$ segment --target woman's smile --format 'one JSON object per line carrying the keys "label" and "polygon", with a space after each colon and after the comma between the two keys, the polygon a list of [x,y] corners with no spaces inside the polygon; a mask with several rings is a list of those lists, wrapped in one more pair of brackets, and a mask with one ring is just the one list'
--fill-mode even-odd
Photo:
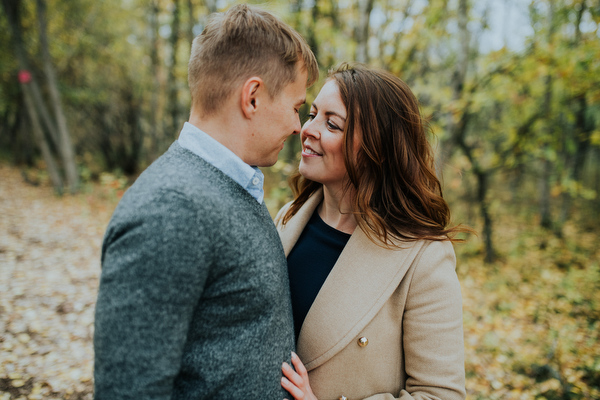
{"label": "woman's smile", "polygon": [[314,150],[309,146],[305,144],[304,143],[304,148],[302,152],[302,156],[305,157],[309,157],[322,156],[322,154],[320,154]]}

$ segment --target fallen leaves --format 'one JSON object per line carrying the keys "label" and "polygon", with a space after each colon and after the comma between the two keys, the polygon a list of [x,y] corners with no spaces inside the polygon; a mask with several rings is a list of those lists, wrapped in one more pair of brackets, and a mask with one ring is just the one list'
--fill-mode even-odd
{"label": "fallen leaves", "polygon": [[100,269],[99,253],[103,232],[109,217],[109,212],[99,212],[81,196],[56,198],[49,187],[34,188],[23,183],[17,170],[0,165],[0,352],[0,399],[91,399],[93,388],[93,315]]}
{"label": "fallen leaves", "polygon": [[[531,237],[523,238],[523,234],[515,231],[513,236],[502,230],[504,252],[512,255],[494,265],[484,265],[478,257],[461,256],[461,248],[458,244],[459,275],[463,288],[467,387],[470,399],[596,399],[600,398],[600,280],[600,252],[597,246],[597,239],[583,238],[573,230],[562,240],[545,237],[552,234],[531,228],[526,232]],[[564,259],[585,259],[584,264],[569,262],[565,268]],[[541,250],[538,242],[547,241],[545,249]],[[517,250],[511,252],[510,246],[519,246]],[[498,223],[498,230],[502,229],[503,224]]]}

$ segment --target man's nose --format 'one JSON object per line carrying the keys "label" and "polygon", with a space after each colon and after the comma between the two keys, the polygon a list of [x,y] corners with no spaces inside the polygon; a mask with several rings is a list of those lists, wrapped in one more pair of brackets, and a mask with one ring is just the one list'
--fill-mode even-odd
{"label": "man's nose", "polygon": [[296,120],[296,123],[294,129],[295,130],[291,133],[294,135],[301,133],[302,128],[302,124],[301,124],[299,116],[298,117]]}

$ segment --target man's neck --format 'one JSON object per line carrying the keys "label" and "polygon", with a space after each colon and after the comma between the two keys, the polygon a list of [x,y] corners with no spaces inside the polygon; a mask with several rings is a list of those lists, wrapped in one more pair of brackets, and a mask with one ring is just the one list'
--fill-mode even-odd
{"label": "man's neck", "polygon": [[243,123],[241,122],[237,124],[237,128],[234,129],[236,118],[225,118],[225,116],[219,115],[213,115],[208,118],[202,118],[192,112],[188,122],[204,132],[211,137],[230,150],[240,158],[246,162],[245,157],[245,147]]}

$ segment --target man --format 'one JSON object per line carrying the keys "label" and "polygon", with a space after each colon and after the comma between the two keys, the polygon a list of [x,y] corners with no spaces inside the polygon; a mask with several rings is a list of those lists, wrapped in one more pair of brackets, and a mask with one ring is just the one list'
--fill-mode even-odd
{"label": "man", "polygon": [[107,229],[102,250],[102,271],[95,320],[95,399],[282,399],[286,394],[280,386],[282,362],[288,360],[295,345],[285,257],[276,231],[263,201],[263,176],[257,166],[273,166],[287,136],[301,131],[298,111],[305,100],[306,87],[316,81],[318,70],[314,56],[299,34],[267,12],[245,5],[240,5],[215,16],[193,43],[188,79],[192,97],[191,113],[176,142],[138,178],[120,202]]}

